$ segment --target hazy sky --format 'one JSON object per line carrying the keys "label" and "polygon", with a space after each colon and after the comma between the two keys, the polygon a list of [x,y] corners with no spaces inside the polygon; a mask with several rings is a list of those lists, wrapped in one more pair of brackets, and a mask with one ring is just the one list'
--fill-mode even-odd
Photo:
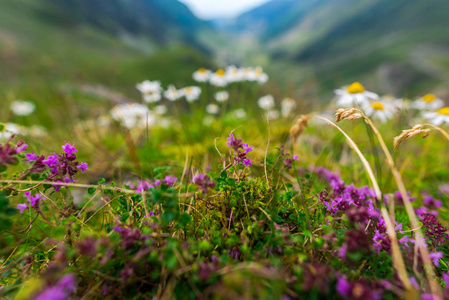
{"label": "hazy sky", "polygon": [[270,0],[179,0],[189,6],[192,11],[199,17],[205,19],[210,19],[224,17],[233,17],[252,8],[256,7],[265,2],[267,2]]}

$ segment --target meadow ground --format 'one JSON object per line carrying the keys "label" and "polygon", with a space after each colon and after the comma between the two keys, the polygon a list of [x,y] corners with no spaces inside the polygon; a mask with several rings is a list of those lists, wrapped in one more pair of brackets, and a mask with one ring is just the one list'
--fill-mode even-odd
{"label": "meadow ground", "polygon": [[230,68],[214,72],[202,68],[193,74],[195,85],[183,87],[145,81],[135,86],[121,82],[121,92],[98,85],[41,82],[36,90],[15,86],[4,97],[0,114],[0,204],[0,293],[7,298],[26,299],[154,299],[397,299],[443,299],[449,296],[445,287],[449,284],[447,206],[449,196],[448,143],[449,110],[437,96],[429,94],[411,100],[368,92],[359,82],[337,89],[335,99],[326,107],[279,96],[264,95],[261,88],[269,78],[261,68]]}

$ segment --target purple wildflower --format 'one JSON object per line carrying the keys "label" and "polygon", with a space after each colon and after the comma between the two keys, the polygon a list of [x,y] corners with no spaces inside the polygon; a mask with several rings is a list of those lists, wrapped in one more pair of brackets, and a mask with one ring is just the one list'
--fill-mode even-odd
{"label": "purple wildflower", "polygon": [[423,201],[426,207],[427,206],[429,208],[441,208],[442,206],[442,202],[439,200],[434,199],[434,197],[430,196],[428,196],[423,198]]}
{"label": "purple wildflower", "polygon": [[53,174],[57,174],[58,172],[57,168],[59,163],[59,156],[54,153],[55,154],[49,155],[45,160],[41,161],[51,170]]}
{"label": "purple wildflower", "polygon": [[346,297],[349,295],[352,289],[351,284],[343,277],[339,277],[337,281],[337,287],[336,285],[337,291],[338,293],[343,296]]}
{"label": "purple wildflower", "polygon": [[80,169],[82,173],[86,173],[85,172],[88,168],[88,164],[83,162],[84,163],[82,163],[76,168]]}
{"label": "purple wildflower", "polygon": [[410,277],[409,280],[411,285],[416,288],[419,289],[419,286],[415,278],[414,277]]}
{"label": "purple wildflower", "polygon": [[445,273],[443,275],[443,280],[445,283],[445,289],[449,289],[449,272]]}
{"label": "purple wildflower", "polygon": [[27,150],[28,149],[28,145],[21,140],[17,143],[16,153],[20,153]]}
{"label": "purple wildflower", "polygon": [[26,208],[27,210],[27,206],[28,207],[26,203],[21,203],[23,204],[19,204],[18,203],[17,208],[18,210],[19,208],[21,215]]}
{"label": "purple wildflower", "polygon": [[33,299],[36,300],[63,300],[67,299],[67,294],[62,287],[56,286],[48,288],[45,290],[35,298]]}
{"label": "purple wildflower", "polygon": [[435,266],[439,266],[440,265],[439,260],[444,257],[443,253],[441,252],[433,252],[435,253],[431,253],[430,252],[429,257],[432,259]]}
{"label": "purple wildflower", "polygon": [[24,195],[28,200],[29,201],[31,206],[33,207],[37,207],[39,203],[40,199],[41,201],[41,196],[38,194],[37,194],[33,196],[30,191],[26,191],[24,194]]}
{"label": "purple wildflower", "polygon": [[252,165],[252,161],[248,158],[246,158],[242,161],[244,162],[245,166],[251,166]]}
{"label": "purple wildflower", "polygon": [[198,186],[201,191],[205,194],[207,193],[208,188],[212,188],[215,186],[215,182],[211,181],[211,178],[205,174],[198,174],[193,178],[192,182]]}
{"label": "purple wildflower", "polygon": [[25,154],[25,156],[28,162],[36,161],[38,158],[38,156],[34,153],[29,153]]}
{"label": "purple wildflower", "polygon": [[66,142],[62,147],[63,150],[67,155],[72,156],[73,156],[74,152],[75,153],[79,151],[74,147],[75,143],[71,144]]}
{"label": "purple wildflower", "polygon": [[239,148],[242,148],[243,144],[243,141],[240,139],[236,139],[232,133],[231,132],[228,138],[227,137],[228,142],[227,143],[228,147],[233,148],[234,148],[235,151],[238,151]]}
{"label": "purple wildflower", "polygon": [[74,274],[67,274],[59,281],[58,285],[64,288],[68,291],[72,293],[74,293],[75,292],[77,287],[75,278]]}
{"label": "purple wildflower", "polygon": [[416,242],[412,239],[410,239],[406,234],[405,236],[400,239],[399,238],[399,243],[403,245],[406,248],[410,246],[408,244],[409,242],[412,243]]}
{"label": "purple wildflower", "polygon": [[177,180],[177,177],[170,175],[168,176],[166,176],[163,180],[163,181],[167,186],[172,187]]}
{"label": "purple wildflower", "polygon": [[447,229],[446,227],[442,226],[442,224],[438,221],[437,217],[431,214],[426,213],[422,215],[422,220],[423,224],[426,229],[425,233],[430,239],[432,241],[437,244],[441,244],[445,241],[444,239]]}
{"label": "purple wildflower", "polygon": [[253,146],[250,146],[246,143],[243,144],[243,149],[245,150],[245,154],[249,153],[250,151],[251,153],[254,148]]}

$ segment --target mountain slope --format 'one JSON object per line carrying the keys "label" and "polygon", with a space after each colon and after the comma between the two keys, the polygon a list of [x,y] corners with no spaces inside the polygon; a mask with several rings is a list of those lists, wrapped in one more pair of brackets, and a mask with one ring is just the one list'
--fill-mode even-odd
{"label": "mountain slope", "polygon": [[[169,13],[166,6],[171,0],[143,0],[139,1],[121,0],[107,0],[108,5],[104,0],[77,1],[67,0],[16,0],[12,1],[0,1],[0,62],[2,69],[0,76],[5,93],[10,89],[14,91],[22,90],[31,94],[33,89],[70,83],[76,85],[87,83],[108,85],[123,91],[134,92],[135,82],[147,79],[160,79],[166,85],[171,81],[189,82],[193,71],[201,66],[210,66],[211,58],[204,54],[207,46],[189,38],[185,32],[189,30],[210,30],[207,25],[192,16],[190,12],[183,11],[184,5],[180,4],[178,13],[174,8]],[[144,15],[151,8],[153,14],[166,19],[160,24],[158,19],[150,17],[147,21]],[[125,6],[130,1],[129,11],[125,14]],[[133,20],[134,11],[141,10]],[[146,10],[137,6],[139,2]],[[172,76],[175,69],[177,76]]]}
{"label": "mountain slope", "polygon": [[205,22],[198,19],[193,14],[184,4],[176,0],[62,0],[46,0],[58,8],[58,16],[65,21],[63,25],[76,25],[82,23],[88,23],[96,27],[113,34],[119,34],[126,32],[136,35],[143,35],[150,36],[159,43],[166,44],[172,42],[184,42],[205,50],[205,47],[198,42],[195,37],[199,31],[209,29],[209,25]]}
{"label": "mountain slope", "polygon": [[299,80],[306,80],[305,71],[310,78],[318,78],[320,83],[329,89],[352,80],[366,80],[376,87],[388,92],[402,93],[401,86],[413,92],[419,92],[441,83],[446,74],[440,76],[428,71],[433,67],[428,65],[432,58],[425,63],[416,63],[416,57],[431,55],[437,60],[449,49],[449,18],[445,15],[449,8],[449,2],[444,0],[398,0],[394,1],[382,0],[306,0],[300,1],[274,0],[262,6],[242,15],[235,20],[233,31],[247,34],[254,31],[250,24],[262,24],[259,31],[255,31],[261,44],[262,51],[269,51],[269,65],[277,65],[273,70],[280,74],[283,80],[293,76]]}

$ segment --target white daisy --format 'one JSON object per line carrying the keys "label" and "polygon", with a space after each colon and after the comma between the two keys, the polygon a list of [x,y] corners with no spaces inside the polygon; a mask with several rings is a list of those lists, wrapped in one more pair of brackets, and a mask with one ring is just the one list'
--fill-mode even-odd
{"label": "white daisy", "polygon": [[182,95],[176,88],[174,85],[170,85],[166,91],[164,93],[164,97],[171,101],[175,101],[179,99]]}
{"label": "white daisy", "polygon": [[8,139],[14,134],[19,134],[24,135],[28,132],[26,132],[26,128],[20,125],[13,123],[7,123],[5,124],[0,124],[0,128],[2,128],[2,130],[0,130],[0,140],[3,139]]}
{"label": "white daisy", "polygon": [[256,67],[253,72],[254,72],[255,80],[259,82],[261,84],[263,84],[267,82],[269,78],[267,74],[263,72],[263,71],[262,67]]}
{"label": "white daisy", "polygon": [[226,91],[220,91],[215,94],[215,100],[220,103],[226,102],[229,98],[229,93]]}
{"label": "white daisy", "polygon": [[407,109],[410,105],[409,101],[407,99],[403,98],[397,98],[390,94],[385,94],[380,98],[380,102],[385,103],[389,103],[395,107],[398,111],[401,111]]}
{"label": "white daisy", "polygon": [[281,103],[281,113],[283,117],[288,117],[291,112],[295,106],[295,100],[291,98],[285,98]]}
{"label": "white daisy", "polygon": [[366,115],[374,119],[378,119],[383,123],[384,123],[389,119],[393,118],[394,115],[396,110],[395,106],[388,102],[373,102],[366,104],[362,107]]}
{"label": "white daisy", "polygon": [[215,104],[211,103],[206,106],[206,111],[210,114],[217,114],[219,111],[219,106]]}
{"label": "white daisy", "polygon": [[13,101],[10,106],[11,111],[16,115],[21,116],[25,116],[29,115],[34,112],[34,111],[36,107],[34,103],[29,101],[19,100],[15,100],[17,101]]}
{"label": "white daisy", "polygon": [[272,95],[268,95],[261,97],[258,101],[258,105],[263,109],[268,110],[274,107],[275,105],[274,99]]}
{"label": "white daisy", "polygon": [[180,94],[184,96],[188,102],[192,102],[198,99],[199,99],[201,92],[201,88],[200,88],[196,86],[189,86],[191,87],[186,87],[180,90],[179,91]]}
{"label": "white daisy", "polygon": [[280,114],[278,110],[270,110],[269,112],[268,110],[267,116],[268,114],[268,119],[270,120],[274,120],[279,118]]}
{"label": "white daisy", "polygon": [[257,80],[255,71],[254,69],[249,67],[244,67],[246,68],[241,68],[240,71],[242,74],[242,79],[244,80],[251,81],[255,81]]}
{"label": "white daisy", "polygon": [[337,106],[345,108],[350,107],[357,106],[361,106],[369,103],[369,100],[376,100],[380,97],[376,94],[365,90],[362,84],[355,82],[350,85],[334,91],[337,97]]}
{"label": "white daisy", "polygon": [[212,125],[212,124],[215,120],[215,118],[213,116],[209,115],[208,115],[204,117],[203,122],[204,125],[208,126]]}
{"label": "white daisy", "polygon": [[104,114],[100,115],[97,119],[97,122],[98,126],[104,127],[105,126],[109,126],[111,122],[110,117],[108,116],[109,115]]}
{"label": "white daisy", "polygon": [[435,126],[439,126],[443,124],[444,123],[449,124],[449,107],[443,107],[445,108],[441,108],[434,112],[424,112],[423,111],[422,116]]}
{"label": "white daisy", "polygon": [[246,109],[240,108],[239,109],[235,109],[232,113],[232,116],[237,119],[245,119],[247,115],[246,111],[244,110]]}
{"label": "white daisy", "polygon": [[210,78],[210,82],[212,85],[222,87],[227,85],[226,74],[226,72],[222,69],[220,69],[216,71],[216,72],[212,74]]}
{"label": "white daisy", "polygon": [[159,81],[152,81],[146,80],[141,83],[137,84],[136,83],[136,87],[142,94],[143,98],[145,102],[150,103],[156,102],[160,101],[162,97],[161,96],[162,89],[161,85]]}
{"label": "white daisy", "polygon": [[154,108],[154,113],[157,115],[162,115],[166,114],[167,110],[167,107],[164,105],[159,105],[155,107]]}
{"label": "white daisy", "polygon": [[234,82],[238,82],[242,81],[243,77],[243,73],[242,73],[241,69],[238,68],[232,65],[226,68],[225,74],[227,82],[231,83]]}
{"label": "white daisy", "polygon": [[125,127],[129,129],[136,128],[134,127],[144,128],[148,125],[154,125],[155,121],[156,121],[155,117],[146,106],[136,103],[126,103],[117,105],[110,110],[111,117]]}
{"label": "white daisy", "polygon": [[436,110],[442,108],[444,105],[444,101],[438,98],[433,94],[428,94],[416,100],[413,104],[413,108],[415,108],[421,110]]}
{"label": "white daisy", "polygon": [[193,79],[198,82],[206,82],[210,80],[211,72],[208,70],[204,68],[200,68],[200,69],[193,73]]}
{"label": "white daisy", "polygon": [[46,128],[43,127],[38,125],[33,125],[29,128],[28,133],[29,135],[33,137],[42,137],[47,135],[48,133],[46,129]]}

